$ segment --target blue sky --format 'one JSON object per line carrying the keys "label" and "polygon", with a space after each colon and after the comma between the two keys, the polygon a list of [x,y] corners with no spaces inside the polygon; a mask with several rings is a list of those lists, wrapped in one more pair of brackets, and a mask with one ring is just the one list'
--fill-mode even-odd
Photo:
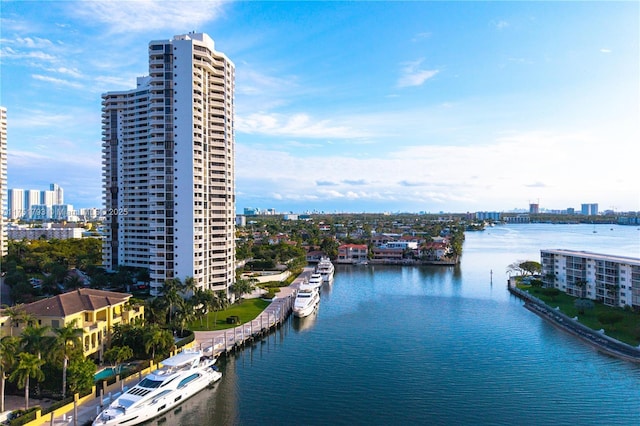
{"label": "blue sky", "polygon": [[236,66],[236,187],[238,212],[245,207],[274,208],[279,211],[370,212],[508,211],[538,201],[543,209],[579,208],[581,203],[599,203],[601,210],[640,211],[638,167],[640,133],[639,2],[379,2],[13,1],[1,1],[1,72],[0,103],[8,109],[8,176],[10,188],[45,189],[53,181],[65,188],[65,199],[77,208],[101,206],[101,156],[100,97],[105,91],[134,89],[136,77],[148,74],[147,43],[192,31],[207,32]]}

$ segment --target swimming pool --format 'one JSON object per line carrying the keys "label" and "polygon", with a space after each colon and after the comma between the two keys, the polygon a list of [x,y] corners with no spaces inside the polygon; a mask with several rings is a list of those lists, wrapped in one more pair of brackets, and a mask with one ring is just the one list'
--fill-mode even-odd
{"label": "swimming pool", "polygon": [[[103,380],[108,379],[115,376],[116,374],[116,369],[113,367],[107,367],[97,372],[94,376],[94,381],[99,381]],[[131,369],[130,367],[126,366],[122,366],[121,368],[121,372],[123,373]]]}

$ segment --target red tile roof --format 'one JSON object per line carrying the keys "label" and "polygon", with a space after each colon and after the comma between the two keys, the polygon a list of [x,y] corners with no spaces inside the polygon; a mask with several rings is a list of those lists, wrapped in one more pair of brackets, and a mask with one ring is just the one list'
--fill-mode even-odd
{"label": "red tile roof", "polygon": [[36,316],[50,316],[63,317],[85,311],[92,311],[127,301],[133,295],[126,293],[122,293],[100,290],[82,288],[77,290],[34,302],[25,305],[25,311]]}

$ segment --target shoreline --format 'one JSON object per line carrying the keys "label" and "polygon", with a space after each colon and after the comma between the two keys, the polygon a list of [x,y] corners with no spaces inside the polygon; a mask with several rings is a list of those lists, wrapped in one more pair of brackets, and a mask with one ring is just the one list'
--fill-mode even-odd
{"label": "shoreline", "polygon": [[590,328],[582,324],[558,310],[552,308],[548,305],[535,297],[517,288],[513,287],[509,283],[508,288],[509,292],[520,299],[524,301],[524,308],[539,316],[558,328],[578,338],[582,341],[590,345],[599,351],[611,356],[631,362],[640,363],[640,348],[632,346]]}

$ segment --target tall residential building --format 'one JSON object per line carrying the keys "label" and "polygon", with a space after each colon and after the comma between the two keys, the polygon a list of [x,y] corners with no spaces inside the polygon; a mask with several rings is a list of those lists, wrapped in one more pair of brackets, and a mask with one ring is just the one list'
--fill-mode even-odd
{"label": "tall residential building", "polygon": [[0,107],[0,257],[7,255],[7,239],[6,218],[10,215],[6,214],[7,203],[6,205],[7,196],[7,111],[5,107]]}
{"label": "tall residential building", "polygon": [[25,192],[23,189],[11,188],[7,190],[8,192],[7,218],[12,220],[24,218],[23,217],[25,214]]}
{"label": "tall residential building", "polygon": [[54,183],[50,184],[50,191],[53,192],[53,205],[61,205],[65,204],[64,201],[64,190],[57,184]]}
{"label": "tall residential building", "polygon": [[102,97],[103,161],[103,185],[107,232],[103,248],[104,265],[109,270],[115,270],[119,265],[148,268],[152,295],[161,294],[166,279],[192,277],[199,288],[227,291],[235,277],[235,194],[234,167],[235,142],[234,127],[234,64],[223,54],[214,50],[214,41],[205,33],[190,33],[149,43],[149,76],[137,78],[137,87],[131,90],[105,93]]}
{"label": "tall residential building", "polygon": [[598,204],[596,203],[592,203],[590,204],[581,204],[581,214],[584,215],[598,215]]}

